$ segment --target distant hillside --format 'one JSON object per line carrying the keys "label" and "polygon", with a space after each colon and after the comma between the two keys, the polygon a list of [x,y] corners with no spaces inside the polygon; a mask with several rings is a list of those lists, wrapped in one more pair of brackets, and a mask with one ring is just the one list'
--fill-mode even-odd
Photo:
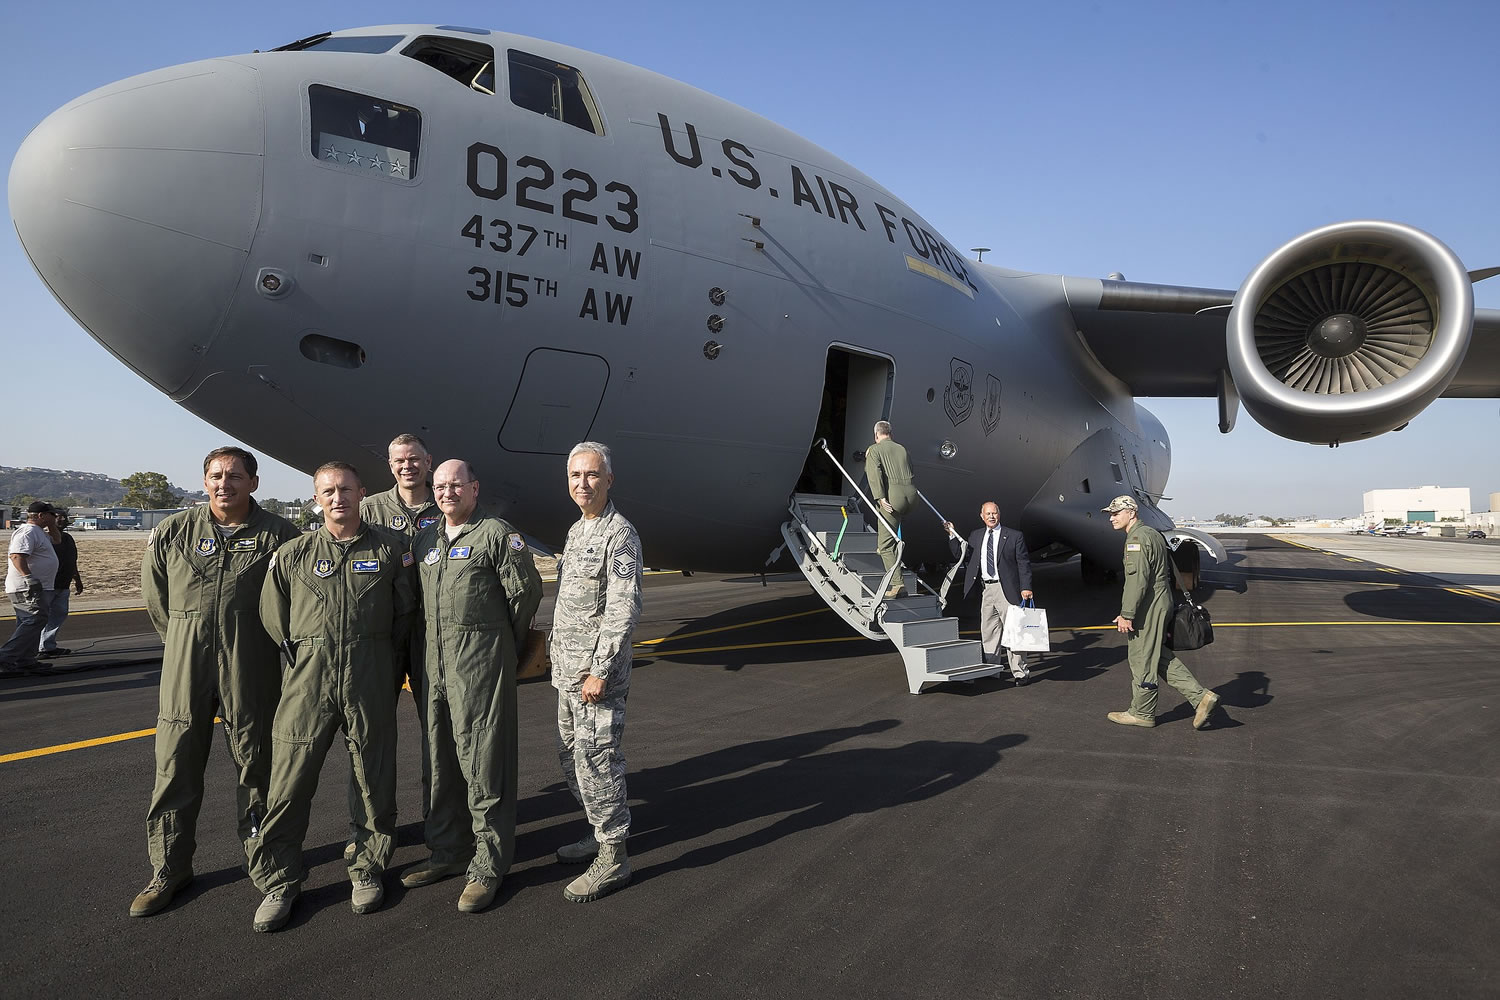
{"label": "distant hillside", "polygon": [[[64,506],[92,507],[113,505],[119,503],[126,491],[120,481],[102,474],[67,470],[56,470],[28,467],[19,468],[0,466],[0,502],[11,501],[20,496],[30,496]],[[190,502],[205,500],[207,496],[200,491],[189,492],[173,485],[172,489],[175,494]]]}

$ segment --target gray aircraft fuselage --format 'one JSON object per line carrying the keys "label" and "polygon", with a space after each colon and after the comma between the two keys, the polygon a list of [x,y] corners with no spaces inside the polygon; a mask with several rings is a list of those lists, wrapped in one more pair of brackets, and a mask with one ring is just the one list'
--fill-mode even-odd
{"label": "gray aircraft fuselage", "polygon": [[[110,352],[187,409],[271,456],[307,471],[329,458],[353,461],[375,489],[385,482],[384,446],[399,431],[420,433],[438,459],[465,457],[477,467],[484,501],[538,539],[558,541],[577,512],[565,494],[565,453],[578,439],[599,439],[614,448],[616,500],[638,527],[652,565],[753,569],[773,547],[820,423],[830,350],[848,367],[841,405],[842,454],[857,477],[874,418],[889,417],[912,459],[920,490],[965,532],[988,499],[1037,543],[1058,540],[1101,562],[1117,562],[1121,541],[1098,510],[1115,494],[1160,495],[1171,465],[1167,434],[1079,340],[1059,278],[1009,271],[965,259],[905,202],[831,154],[743,108],[637,67],[557,44],[503,34],[401,25],[334,36],[393,36],[389,52],[275,51],[195,62],[131,78],[81,97],[43,120],[18,153],[10,175],[10,208],[27,252],[57,298]],[[602,134],[512,103],[506,63],[512,51],[577,69],[587,84]],[[497,93],[485,93],[403,52],[424,37],[494,48]],[[935,519],[922,509],[908,519],[911,563],[947,552]],[[363,106],[381,120],[336,115]]]}

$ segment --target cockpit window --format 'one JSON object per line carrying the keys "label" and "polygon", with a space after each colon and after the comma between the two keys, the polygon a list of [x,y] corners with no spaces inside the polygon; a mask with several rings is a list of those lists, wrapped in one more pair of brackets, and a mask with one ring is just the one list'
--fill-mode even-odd
{"label": "cockpit window", "polygon": [[309,86],[311,154],[321,162],[355,172],[411,181],[416,176],[421,130],[421,113],[414,108],[322,85]]}
{"label": "cockpit window", "polygon": [[281,46],[271,51],[305,51],[315,49],[325,52],[344,52],[374,54],[385,53],[394,47],[404,35],[333,36],[326,32]]}
{"label": "cockpit window", "polygon": [[510,95],[513,103],[522,108],[553,118],[597,135],[604,135],[602,121],[590,91],[580,72],[576,68],[511,49],[508,54]]}
{"label": "cockpit window", "polygon": [[435,69],[471,89],[488,94],[495,94],[494,51],[493,46],[468,40],[441,36],[422,36],[404,50],[404,54]]}

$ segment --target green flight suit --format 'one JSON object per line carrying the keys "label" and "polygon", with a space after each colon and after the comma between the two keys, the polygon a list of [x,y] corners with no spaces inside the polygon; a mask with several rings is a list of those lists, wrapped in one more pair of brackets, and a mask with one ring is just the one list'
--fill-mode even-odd
{"label": "green flight suit", "polygon": [[[404,672],[398,672],[395,682],[399,691],[404,681],[409,685],[418,718],[421,811],[424,820],[430,808],[430,774],[428,757],[425,677],[422,665],[425,648],[425,634],[420,613],[413,618]],[[360,501],[361,519],[367,524],[379,525],[404,535],[409,542],[422,529],[441,520],[442,515],[431,494],[429,482],[429,500],[416,509],[407,507],[401,499],[398,486]],[[362,824],[362,801],[358,783],[351,773],[349,792],[351,824],[351,841],[357,841]],[[419,585],[414,579],[412,588],[419,590]]]}
{"label": "green flight suit", "polygon": [[147,818],[149,854],[154,871],[181,874],[191,871],[214,717],[221,716],[229,753],[237,769],[237,827],[248,856],[254,835],[265,816],[271,764],[271,724],[281,687],[277,648],[264,631],[257,612],[262,583],[274,549],[301,534],[288,520],[266,511],[253,501],[245,523],[227,535],[219,530],[206,504],[167,517],[151,532],[142,564],[142,591],[149,615],[164,644],[155,745],[156,776]]}
{"label": "green flight suit", "polygon": [[405,659],[411,619],[416,609],[408,538],[387,528],[366,523],[355,538],[341,544],[325,528],[291,541],[277,551],[264,583],[259,605],[262,622],[274,642],[288,641],[294,646],[295,668],[283,661],[282,693],[272,728],[273,754],[268,811],[259,846],[251,854],[251,877],[262,893],[303,880],[302,852],[319,775],[336,733],[342,727],[362,805],[351,878],[356,881],[365,874],[380,878],[394,850],[396,833],[395,710],[401,661]]}
{"label": "green flight suit", "polygon": [[1162,534],[1139,520],[1126,534],[1124,558],[1125,578],[1120,615],[1133,623],[1134,631],[1127,636],[1128,659],[1132,675],[1132,693],[1131,714],[1144,719],[1155,719],[1157,687],[1161,676],[1196,707],[1205,691],[1185,665],[1164,643],[1165,631],[1174,609],[1174,599],[1170,550]]}
{"label": "green flight suit", "polygon": [[469,875],[498,879],[506,874],[513,856],[517,789],[517,720],[515,682],[520,637],[525,637],[541,598],[541,581],[525,539],[506,521],[476,512],[452,540],[447,537],[443,520],[418,533],[412,550],[419,563],[427,638],[426,659],[432,801],[424,831],[434,861],[444,865],[470,859]]}
{"label": "green flight suit", "polygon": [[[891,438],[885,438],[866,449],[866,474],[869,484],[871,497],[880,513],[894,530],[898,530],[902,519],[916,503],[917,493],[906,449]],[[882,524],[878,526],[878,550],[885,568],[889,570],[897,564],[896,537]],[[878,504],[881,499],[887,500],[895,510],[887,511]],[[892,584],[901,583],[900,576],[892,576]]]}

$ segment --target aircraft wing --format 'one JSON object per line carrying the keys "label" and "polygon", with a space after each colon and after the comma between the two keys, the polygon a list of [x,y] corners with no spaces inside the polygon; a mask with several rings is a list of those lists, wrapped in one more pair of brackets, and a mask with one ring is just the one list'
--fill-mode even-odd
{"label": "aircraft wing", "polygon": [[[1212,397],[1218,394],[1218,373],[1228,369],[1226,323],[1235,292],[1228,290],[1070,277],[1063,280],[1068,303],[1084,341],[1101,364],[1139,396]],[[1500,309],[1475,309],[1472,335],[1465,357],[1443,397],[1486,398],[1500,396]]]}

